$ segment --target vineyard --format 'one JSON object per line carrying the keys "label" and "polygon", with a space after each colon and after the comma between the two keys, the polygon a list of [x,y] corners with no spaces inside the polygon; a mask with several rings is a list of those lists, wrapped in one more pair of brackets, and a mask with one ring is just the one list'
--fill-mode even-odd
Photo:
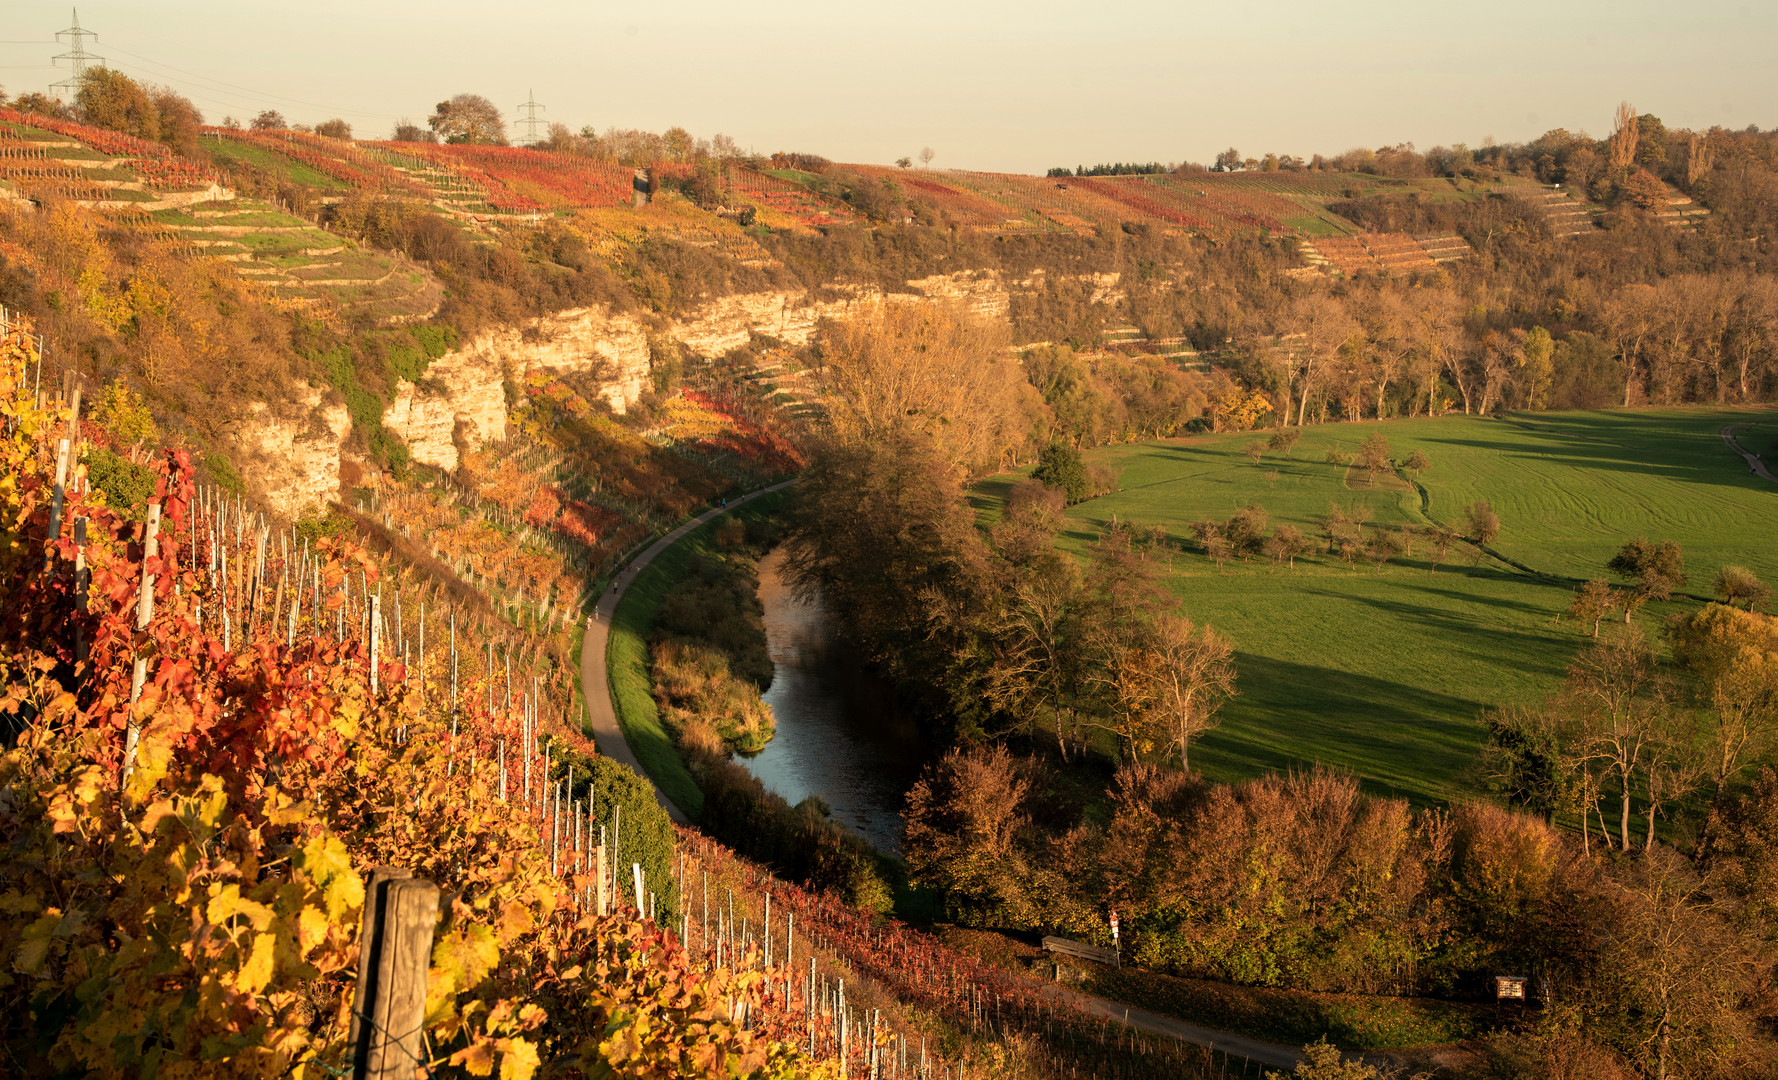
{"label": "vineyard", "polygon": [[220,183],[212,168],[173,155],[165,146],[87,125],[0,108],[0,177],[26,198],[56,197],[110,206],[156,201],[155,193],[204,191]]}
{"label": "vineyard", "polygon": [[809,229],[857,222],[856,216],[841,203],[821,196],[799,183],[743,166],[731,164],[725,170],[725,181],[732,196],[738,196],[759,208],[767,224],[784,223],[794,228]]}
{"label": "vineyard", "polygon": [[1362,273],[1416,273],[1434,271],[1439,263],[1464,258],[1472,252],[1469,246],[1461,237],[1447,236],[1419,239],[1400,233],[1364,233],[1350,236],[1322,236],[1303,243],[1305,255],[1313,263],[1326,263],[1347,277]]}
{"label": "vineyard", "polygon": [[[0,990],[8,1046],[36,1045],[46,1068],[97,1075],[188,1074],[339,1076],[347,1059],[368,868],[398,865],[439,886],[445,898],[427,975],[422,1061],[429,1075],[947,1077],[986,1075],[1016,1061],[1026,1075],[1188,1075],[1201,1061],[1172,1041],[1109,1035],[1069,1000],[946,949],[926,935],[784,884],[699,836],[672,833],[644,781],[596,756],[573,704],[572,627],[517,632],[476,598],[316,525],[280,526],[237,496],[197,485],[185,451],[162,454],[143,521],[90,483],[81,444],[105,448],[109,433],[77,418],[78,401],[35,392],[41,362],[27,326],[9,325],[0,346],[0,448],[8,473],[0,663],[10,747],[0,759],[0,832],[10,856],[0,867],[0,948],[13,962]],[[552,527],[528,478],[547,464],[533,453],[487,465],[478,499],[537,528]],[[698,440],[759,438],[709,397],[674,405],[675,425]],[[366,511],[391,523],[409,507],[393,498]]]}
{"label": "vineyard", "polygon": [[204,134],[212,139],[237,143],[280,154],[344,185],[378,194],[424,195],[426,190],[405,173],[390,166],[349,140],[332,139],[310,133],[288,130],[266,132],[214,127],[205,127]]}

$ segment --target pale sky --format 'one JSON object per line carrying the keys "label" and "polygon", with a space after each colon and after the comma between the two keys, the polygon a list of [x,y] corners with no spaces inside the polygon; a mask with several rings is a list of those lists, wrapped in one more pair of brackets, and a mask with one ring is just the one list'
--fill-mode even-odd
{"label": "pale sky", "polygon": [[[672,4],[378,0],[99,2],[80,7],[81,25],[100,34],[91,49],[130,75],[172,85],[192,98],[212,122],[276,107],[295,123],[344,116],[360,137],[384,137],[399,117],[422,123],[436,102],[457,92],[484,93],[515,116],[531,91],[553,121],[659,130],[676,123],[703,137],[720,131],[758,152],[800,149],[843,161],[886,163],[931,145],[937,167],[1036,172],[1051,166],[1118,160],[1207,161],[1230,144],[1249,155],[1335,153],[1357,146],[1527,140],[1554,126],[1603,134],[1620,99],[1675,126],[1778,127],[1778,4],[1737,0],[1446,3],[1354,0],[1341,4],[1278,0],[1263,4],[1089,0],[905,0],[892,4],[675,0]],[[69,7],[32,0],[7,0],[0,27],[0,83],[10,93],[40,90],[66,76],[49,65],[52,34],[70,25]]]}

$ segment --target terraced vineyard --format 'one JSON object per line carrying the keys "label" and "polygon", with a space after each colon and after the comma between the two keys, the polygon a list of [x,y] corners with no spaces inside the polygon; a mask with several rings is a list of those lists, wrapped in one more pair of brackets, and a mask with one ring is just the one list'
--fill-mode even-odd
{"label": "terraced vineyard", "polygon": [[199,163],[177,157],[163,145],[78,123],[0,109],[0,197],[35,199],[50,197],[69,199],[108,209],[145,209],[173,205],[225,195],[215,171]]}

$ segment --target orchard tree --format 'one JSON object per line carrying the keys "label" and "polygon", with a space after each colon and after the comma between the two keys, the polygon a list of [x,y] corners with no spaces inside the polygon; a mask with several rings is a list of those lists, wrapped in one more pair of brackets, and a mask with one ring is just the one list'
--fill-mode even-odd
{"label": "orchard tree", "polygon": [[[1607,564],[1607,568],[1635,582],[1634,596],[1635,606],[1669,598],[1674,590],[1683,587],[1687,582],[1682,551],[1677,543],[1672,541],[1653,542],[1639,535],[1623,547]],[[1626,623],[1631,617],[1630,605],[1626,605]]]}
{"label": "orchard tree", "polygon": [[1248,443],[1244,449],[1245,455],[1256,465],[1260,463],[1267,448],[1267,442],[1256,440]]}
{"label": "orchard tree", "polygon": [[1617,594],[1604,579],[1593,579],[1586,582],[1578,591],[1568,611],[1571,616],[1583,622],[1590,622],[1592,626],[1591,635],[1596,641],[1599,635],[1600,624],[1618,605]]}
{"label": "orchard tree", "polygon": [[349,123],[340,118],[334,118],[321,122],[315,126],[315,134],[329,138],[343,140],[349,140],[352,136],[352,129]]}
{"label": "orchard tree", "polygon": [[1289,459],[1294,448],[1301,436],[1300,429],[1286,427],[1275,431],[1270,437],[1267,443],[1269,449],[1281,452],[1284,458]]}
{"label": "orchard tree", "polygon": [[274,109],[266,109],[257,114],[250,123],[250,128],[255,131],[283,130],[289,126],[285,117],[278,111]]}
{"label": "orchard tree", "polygon": [[1743,604],[1751,611],[1763,606],[1771,595],[1771,588],[1764,583],[1750,569],[1738,565],[1731,564],[1721,567],[1713,583],[1715,594],[1731,607]]}
{"label": "orchard tree", "polygon": [[1479,547],[1491,543],[1498,538],[1500,527],[1500,520],[1487,500],[1478,500],[1463,507],[1464,531],[1468,538]]}
{"label": "orchard tree", "polygon": [[1264,508],[1256,504],[1250,504],[1231,517],[1222,532],[1235,551],[1245,559],[1263,552],[1268,524],[1268,515]]}
{"label": "orchard tree", "polygon": [[1373,486],[1377,475],[1391,468],[1391,447],[1381,432],[1374,432],[1360,445],[1357,462],[1367,474],[1367,486]]}
{"label": "orchard tree", "polygon": [[1411,472],[1415,480],[1432,464],[1421,449],[1415,449],[1404,463],[1404,467]]}
{"label": "orchard tree", "polygon": [[1280,525],[1265,543],[1265,552],[1276,563],[1286,563],[1290,569],[1294,569],[1294,558],[1306,550],[1307,542],[1301,531],[1293,525]]}

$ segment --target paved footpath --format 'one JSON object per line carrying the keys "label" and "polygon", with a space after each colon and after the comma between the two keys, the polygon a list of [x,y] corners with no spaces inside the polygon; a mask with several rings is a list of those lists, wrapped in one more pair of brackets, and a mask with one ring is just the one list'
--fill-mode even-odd
{"label": "paved footpath", "polygon": [[607,659],[609,629],[612,616],[621,598],[642,570],[664,551],[693,530],[759,496],[784,489],[795,481],[784,481],[731,500],[727,506],[714,508],[684,522],[649,546],[620,571],[597,604],[593,621],[584,637],[581,661],[582,690],[591,718],[594,738],[599,753],[627,766],[640,776],[651,781],[658,801],[676,823],[689,826],[691,820],[652,782],[623,736],[610,693]]}
{"label": "paved footpath", "polygon": [[1721,430],[1720,435],[1727,445],[1746,460],[1753,474],[1772,482],[1778,483],[1778,476],[1774,476],[1758,454],[1746,450],[1738,441],[1736,437],[1737,430],[1744,425],[1737,424],[1726,426]]}

